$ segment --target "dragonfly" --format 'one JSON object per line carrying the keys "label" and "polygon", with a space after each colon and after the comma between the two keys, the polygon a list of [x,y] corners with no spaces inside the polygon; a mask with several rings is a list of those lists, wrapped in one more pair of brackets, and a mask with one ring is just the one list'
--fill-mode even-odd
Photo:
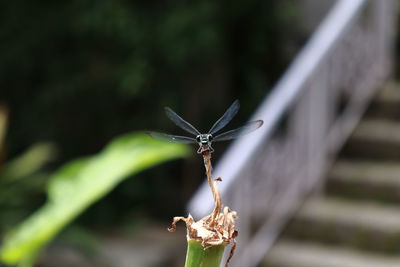
{"label": "dragonfly", "polygon": [[259,120],[251,121],[240,127],[218,134],[216,134],[229,123],[237,113],[240,107],[239,101],[237,99],[214,124],[207,133],[203,134],[194,127],[193,125],[186,121],[176,113],[170,107],[165,107],[166,114],[169,119],[180,128],[193,135],[193,137],[173,135],[152,131],[147,133],[148,135],[157,140],[174,143],[185,144],[198,144],[200,149],[196,150],[198,154],[211,153],[215,150],[211,147],[213,142],[230,140],[251,132],[259,128],[263,125],[263,120]]}

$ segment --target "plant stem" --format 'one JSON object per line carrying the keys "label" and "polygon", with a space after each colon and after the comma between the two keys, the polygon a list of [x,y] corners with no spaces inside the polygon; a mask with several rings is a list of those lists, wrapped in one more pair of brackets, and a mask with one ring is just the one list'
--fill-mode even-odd
{"label": "plant stem", "polygon": [[213,226],[215,222],[216,219],[220,213],[222,208],[222,206],[220,194],[215,182],[212,177],[211,174],[212,165],[211,164],[211,155],[208,151],[203,153],[204,165],[205,165],[206,173],[208,184],[210,188],[214,199],[215,205],[214,209],[212,213],[212,216],[210,225]]}
{"label": "plant stem", "polygon": [[193,240],[189,240],[188,245],[186,258],[185,267],[220,267],[221,262],[224,251],[226,246],[225,244],[214,246],[208,248],[204,248],[200,242]]}
{"label": "plant stem", "polygon": [[174,232],[176,229],[176,224],[180,221],[185,222],[187,230],[187,236],[188,244],[185,267],[220,267],[221,262],[225,247],[232,242],[232,247],[225,265],[227,267],[234,253],[236,246],[235,238],[238,233],[235,229],[235,221],[237,218],[236,212],[231,210],[227,206],[223,207],[220,194],[215,181],[221,181],[221,178],[213,179],[211,175],[212,166],[211,165],[211,155],[209,151],[202,152],[208,182],[214,199],[215,207],[211,214],[204,217],[196,222],[190,214],[186,217],[178,216],[174,217],[171,226],[167,231]]}

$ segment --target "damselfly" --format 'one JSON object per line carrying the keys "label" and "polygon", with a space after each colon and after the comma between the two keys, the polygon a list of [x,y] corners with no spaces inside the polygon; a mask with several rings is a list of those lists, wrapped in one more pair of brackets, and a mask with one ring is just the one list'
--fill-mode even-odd
{"label": "damselfly", "polygon": [[199,143],[199,148],[197,153],[202,154],[206,152],[210,153],[214,151],[211,145],[213,142],[230,140],[242,135],[252,132],[262,126],[263,121],[261,120],[252,121],[238,128],[220,134],[214,135],[229,123],[238,111],[240,106],[237,99],[214,124],[208,132],[204,134],[200,133],[196,128],[182,118],[167,106],[165,110],[167,117],[178,126],[189,133],[193,134],[196,137],[179,136],[156,132],[148,132],[149,135],[155,139],[174,143],[187,144]]}

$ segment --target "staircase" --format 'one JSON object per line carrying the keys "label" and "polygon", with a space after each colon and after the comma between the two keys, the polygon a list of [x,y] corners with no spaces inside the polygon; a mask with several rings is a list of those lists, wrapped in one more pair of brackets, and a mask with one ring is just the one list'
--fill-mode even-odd
{"label": "staircase", "polygon": [[400,86],[392,84],[383,89],[377,96],[340,154],[336,162],[328,173],[324,193],[310,199],[306,201],[273,248],[269,252],[260,266],[265,267],[389,267],[400,266],[400,90]]}

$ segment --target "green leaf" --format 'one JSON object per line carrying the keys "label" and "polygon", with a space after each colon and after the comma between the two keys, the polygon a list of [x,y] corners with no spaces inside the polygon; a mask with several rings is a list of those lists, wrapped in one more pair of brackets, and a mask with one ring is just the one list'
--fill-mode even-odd
{"label": "green leaf", "polygon": [[24,153],[11,161],[6,163],[1,173],[1,178],[0,183],[11,183],[29,177],[33,174],[38,171],[49,162],[56,157],[56,147],[54,144],[46,142],[40,142],[42,143],[37,143],[28,148]]}
{"label": "green leaf", "polygon": [[20,266],[31,266],[41,248],[51,240],[58,232],[92,204],[107,194],[120,182],[131,175],[165,161],[188,155],[188,150],[186,146],[159,142],[150,138],[144,134],[128,134],[115,139],[98,154],[90,157],[75,160],[64,165],[51,177],[48,186],[48,200],[45,205],[6,236],[3,246],[0,251],[1,260],[7,264],[20,264]]}

